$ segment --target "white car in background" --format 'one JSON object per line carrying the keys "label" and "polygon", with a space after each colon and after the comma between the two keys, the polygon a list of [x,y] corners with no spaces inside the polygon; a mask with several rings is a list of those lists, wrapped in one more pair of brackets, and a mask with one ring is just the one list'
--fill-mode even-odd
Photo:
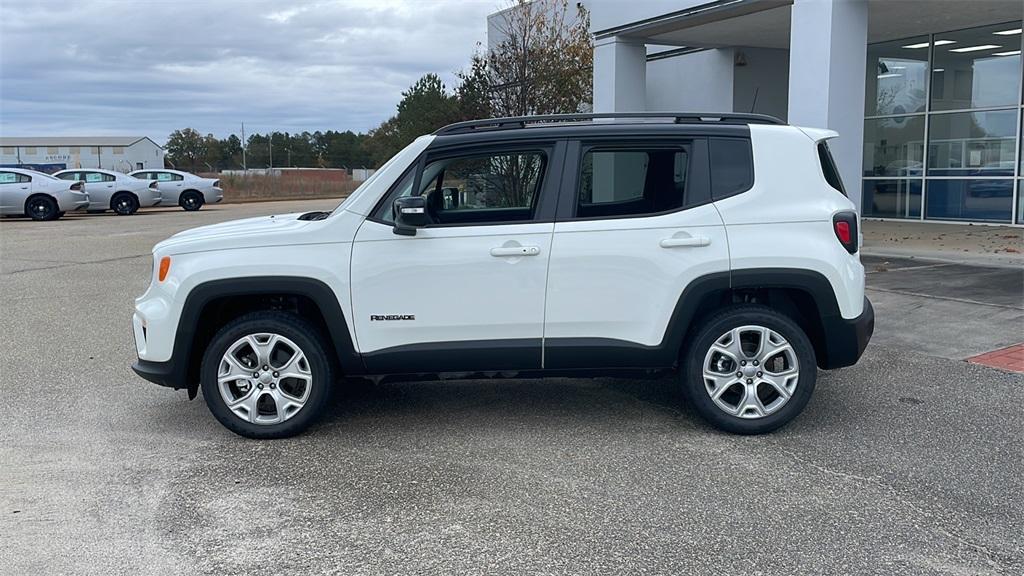
{"label": "white car in background", "polygon": [[89,204],[89,195],[84,191],[82,182],[70,182],[56,178],[48,174],[31,170],[14,168],[1,168],[0,173],[0,215],[26,215],[35,220],[55,220],[68,211],[85,210]]}
{"label": "white car in background", "polygon": [[90,202],[88,212],[102,212],[110,209],[120,215],[134,214],[140,207],[151,207],[161,203],[162,195],[156,183],[111,170],[97,169],[68,169],[53,174],[58,178],[65,180],[77,180],[85,183],[85,191],[89,194]]}
{"label": "white car in background", "polygon": [[131,172],[130,175],[142,179],[156,181],[163,196],[163,205],[170,205],[177,204],[187,211],[199,210],[205,203],[217,203],[222,201],[223,195],[219,179],[205,178],[186,172],[168,169],[148,169]]}

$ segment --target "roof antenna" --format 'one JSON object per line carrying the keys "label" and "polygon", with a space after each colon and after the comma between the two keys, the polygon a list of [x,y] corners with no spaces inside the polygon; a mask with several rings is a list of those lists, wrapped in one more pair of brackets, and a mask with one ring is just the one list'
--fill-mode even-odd
{"label": "roof antenna", "polygon": [[755,108],[758,95],[759,91],[759,86],[755,88],[755,92],[753,98],[750,110],[750,113],[753,113]]}

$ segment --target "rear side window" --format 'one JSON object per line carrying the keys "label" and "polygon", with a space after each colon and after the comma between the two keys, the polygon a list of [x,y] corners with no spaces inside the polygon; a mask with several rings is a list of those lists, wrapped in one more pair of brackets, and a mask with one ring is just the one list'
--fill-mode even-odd
{"label": "rear side window", "polygon": [[841,193],[845,196],[847,195],[836,165],[826,141],[818,142],[817,148],[820,164],[824,177],[830,186]]}
{"label": "rear side window", "polygon": [[579,218],[638,216],[673,211],[695,203],[688,195],[689,174],[691,163],[691,144],[660,148],[590,149],[583,156],[581,164],[578,195],[575,216]]}
{"label": "rear side window", "polygon": [[711,179],[712,197],[717,200],[746,191],[753,185],[753,165],[750,141],[743,138],[710,138]]}
{"label": "rear side window", "polygon": [[31,177],[23,174],[8,172],[0,172],[0,184],[17,183],[24,183],[31,182]]}

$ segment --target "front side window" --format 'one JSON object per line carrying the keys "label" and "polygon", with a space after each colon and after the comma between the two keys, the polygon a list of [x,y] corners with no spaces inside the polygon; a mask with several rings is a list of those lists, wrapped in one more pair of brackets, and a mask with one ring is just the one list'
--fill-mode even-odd
{"label": "front side window", "polygon": [[418,188],[414,185],[415,171],[410,171],[395,188],[390,196],[379,208],[374,217],[388,223],[394,222],[391,206],[395,198],[406,196],[426,196],[427,209],[432,225],[489,224],[529,221],[533,219],[542,180],[546,166],[545,155],[538,151],[529,151],[467,156],[441,159],[427,163],[420,176]]}
{"label": "front side window", "polygon": [[676,210],[692,203],[687,196],[688,173],[690,164],[690,145],[661,148],[593,149],[586,151],[582,158],[576,212],[576,218],[604,218],[656,214]]}

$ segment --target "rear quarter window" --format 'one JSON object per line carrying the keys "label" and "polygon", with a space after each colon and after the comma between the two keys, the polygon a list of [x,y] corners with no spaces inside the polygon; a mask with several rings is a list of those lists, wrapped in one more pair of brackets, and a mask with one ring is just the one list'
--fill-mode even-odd
{"label": "rear quarter window", "polygon": [[833,157],[826,141],[818,142],[817,148],[821,169],[825,179],[830,186],[845,196],[847,195]]}
{"label": "rear quarter window", "polygon": [[713,200],[717,200],[741,193],[752,187],[754,178],[751,145],[749,139],[743,138],[709,138],[711,173],[711,187]]}

